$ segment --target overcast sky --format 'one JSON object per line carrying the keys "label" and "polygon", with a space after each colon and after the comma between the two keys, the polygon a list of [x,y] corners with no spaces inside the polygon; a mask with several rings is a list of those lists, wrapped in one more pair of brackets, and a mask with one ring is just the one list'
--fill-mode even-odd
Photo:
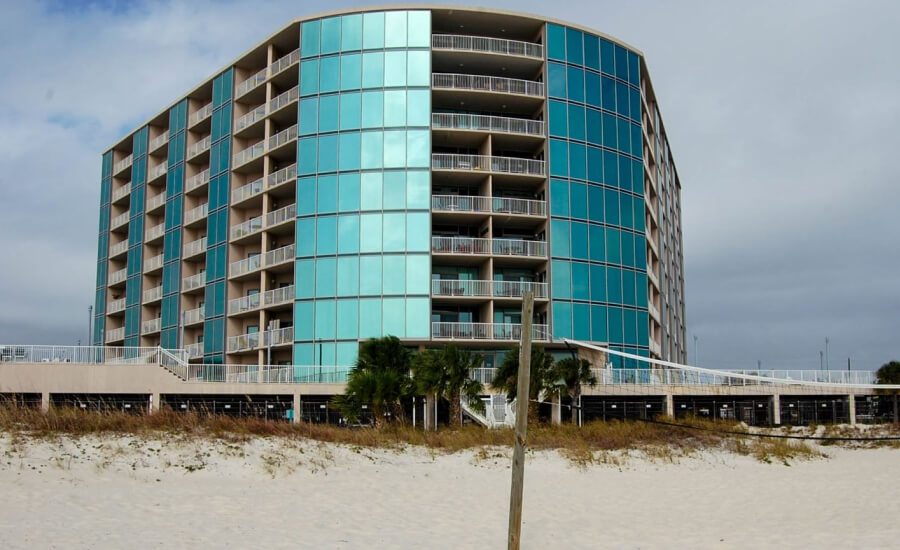
{"label": "overcast sky", "polygon": [[[690,363],[695,363],[693,337],[698,336],[699,365],[738,368],[817,368],[828,336],[830,368],[845,368],[849,356],[855,369],[873,369],[891,359],[900,359],[900,179],[898,173],[900,106],[899,32],[900,4],[893,2],[756,1],[752,2],[568,2],[484,0],[483,5],[530,12],[580,23],[620,38],[645,52],[682,183],[686,294]],[[331,1],[213,2],[208,0],[125,2],[80,0],[4,2],[0,37],[0,342],[73,344],[88,337],[88,305],[93,302],[101,154],[118,139],[294,17],[372,2]]]}

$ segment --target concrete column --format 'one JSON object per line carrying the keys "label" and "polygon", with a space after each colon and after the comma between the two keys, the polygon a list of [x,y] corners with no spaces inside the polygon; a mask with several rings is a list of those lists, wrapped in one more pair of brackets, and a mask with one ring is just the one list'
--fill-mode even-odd
{"label": "concrete column", "polygon": [[293,396],[293,412],[292,423],[296,424],[301,422],[302,414],[301,415],[302,407],[302,395],[296,392]]}
{"label": "concrete column", "polygon": [[855,395],[851,393],[848,396],[847,402],[849,410],[849,422],[852,428],[856,426],[856,420],[855,399]]}
{"label": "concrete column", "polygon": [[777,426],[782,424],[781,423],[780,398],[779,394],[776,393],[772,395],[771,404],[772,411],[771,416],[773,425]]}
{"label": "concrete column", "polygon": [[154,392],[150,394],[149,399],[149,414],[154,414],[158,412],[161,408],[161,397],[159,393]]}
{"label": "concrete column", "polygon": [[552,398],[552,424],[561,424],[562,420],[562,413],[561,398],[558,394]]}
{"label": "concrete column", "polygon": [[423,425],[425,430],[436,430],[436,417],[435,404],[436,402],[434,394],[426,395],[425,401]]}
{"label": "concrete column", "polygon": [[41,408],[42,412],[48,412],[50,407],[50,392],[42,392],[41,397]]}
{"label": "concrete column", "polygon": [[664,399],[665,415],[670,418],[674,418],[674,397],[672,393],[665,393]]}
{"label": "concrete column", "polygon": [[900,406],[898,406],[898,394],[894,392],[893,399],[893,415],[894,423],[900,423]]}

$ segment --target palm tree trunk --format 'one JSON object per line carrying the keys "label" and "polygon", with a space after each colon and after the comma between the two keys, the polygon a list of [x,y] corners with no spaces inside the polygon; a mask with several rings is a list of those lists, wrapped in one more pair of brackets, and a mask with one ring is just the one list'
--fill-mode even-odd
{"label": "palm tree trunk", "polygon": [[379,430],[383,428],[385,423],[384,414],[384,410],[380,407],[373,407],[373,424],[375,429]]}
{"label": "palm tree trunk", "polygon": [[578,382],[574,388],[572,395],[572,402],[570,410],[572,414],[572,418],[571,420],[573,425],[578,426],[579,423],[578,420],[580,409],[575,408],[579,405],[579,400],[581,393],[580,382]]}
{"label": "palm tree trunk", "polygon": [[455,389],[450,392],[449,398],[450,424],[452,427],[459,428],[462,426],[462,419],[461,396],[459,389]]}
{"label": "palm tree trunk", "polygon": [[437,421],[435,408],[436,398],[435,393],[430,393],[426,395],[425,406],[425,413],[424,415],[426,420],[425,425],[425,430],[435,430],[437,427]]}

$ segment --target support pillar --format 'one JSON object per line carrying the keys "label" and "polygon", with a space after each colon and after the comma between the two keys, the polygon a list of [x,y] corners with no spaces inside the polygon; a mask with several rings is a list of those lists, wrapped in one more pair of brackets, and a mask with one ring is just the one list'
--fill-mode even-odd
{"label": "support pillar", "polygon": [[148,414],[154,414],[160,411],[161,407],[161,397],[159,393],[154,392],[149,395],[149,401]]}
{"label": "support pillar", "polygon": [[893,399],[893,419],[894,423],[900,423],[900,406],[898,406],[898,394],[894,392]]}
{"label": "support pillar", "polygon": [[772,395],[771,404],[771,414],[772,424],[776,426],[782,425],[781,424],[780,395],[776,393]]}
{"label": "support pillar", "polygon": [[41,392],[41,410],[45,413],[49,411],[50,405],[50,392]]}
{"label": "support pillar", "polygon": [[431,430],[436,430],[437,423],[436,414],[436,400],[434,394],[430,394],[425,397],[424,418],[424,428],[426,431]]}
{"label": "support pillar", "polygon": [[562,423],[562,413],[561,398],[558,394],[552,398],[552,423],[557,425]]}
{"label": "support pillar", "polygon": [[297,424],[301,422],[302,416],[302,396],[298,393],[294,393],[293,398],[292,423]]}
{"label": "support pillar", "polygon": [[855,394],[850,393],[847,401],[849,412],[849,422],[851,427],[856,427],[856,419]]}
{"label": "support pillar", "polygon": [[669,418],[674,418],[674,397],[672,393],[665,393],[664,399],[665,415]]}

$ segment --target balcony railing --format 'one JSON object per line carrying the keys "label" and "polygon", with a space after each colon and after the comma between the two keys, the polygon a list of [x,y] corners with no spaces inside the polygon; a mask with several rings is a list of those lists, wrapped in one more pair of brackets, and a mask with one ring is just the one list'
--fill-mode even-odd
{"label": "balcony railing", "polygon": [[114,257],[127,252],[128,248],[128,241],[127,239],[123,241],[115,244],[110,247],[109,254],[110,257]]}
{"label": "balcony railing", "polygon": [[281,329],[270,330],[263,333],[262,344],[264,346],[272,345],[272,346],[284,344],[293,344],[294,328],[292,327],[279,328]]}
{"label": "balcony railing", "polygon": [[260,269],[266,267],[272,267],[289,261],[293,261],[295,253],[295,245],[293,244],[281,248],[270,251],[262,255],[257,255],[232,263],[229,267],[229,276],[232,277],[240,276]]}
{"label": "balcony railing", "polygon": [[117,216],[111,220],[110,225],[110,229],[113,230],[118,228],[128,223],[130,219],[130,212],[126,212]]}
{"label": "balcony railing", "polygon": [[130,154],[125,157],[114,165],[113,169],[113,173],[116,174],[124,170],[132,165],[133,161],[133,156],[134,155]]}
{"label": "balcony railing", "polygon": [[542,82],[527,80],[488,76],[450,73],[433,73],[432,84],[433,89],[458,90],[503,93],[529,96],[539,98],[544,98],[544,86]]}
{"label": "balcony railing", "polygon": [[159,254],[147,259],[144,263],[144,272],[147,272],[162,268],[164,261],[164,254]]}
{"label": "balcony railing", "polygon": [[545,173],[545,164],[543,160],[525,159],[511,157],[436,153],[432,153],[432,170],[468,171],[481,171],[543,177]]}
{"label": "balcony railing", "polygon": [[188,178],[185,182],[185,192],[188,192],[201,186],[209,182],[210,177],[210,173],[209,169],[206,169],[201,172]]}
{"label": "balcony railing", "polygon": [[261,295],[258,293],[253,294],[233,299],[229,301],[228,308],[228,313],[232,315],[252,311],[258,309],[261,304]]}
{"label": "balcony railing", "polygon": [[199,323],[205,321],[205,305],[197,308],[183,311],[183,323],[185,326]]}
{"label": "balcony railing", "polygon": [[[505,323],[477,323],[455,322],[432,322],[432,339],[439,340],[450,340],[454,339],[465,340],[490,340],[517,341],[521,339],[521,324]],[[532,329],[532,339],[539,341],[547,341],[549,336],[548,324],[533,324]]]}
{"label": "balcony railing", "polygon": [[499,197],[491,197],[460,195],[433,195],[432,200],[432,207],[433,211],[456,212],[490,212],[521,215],[546,216],[546,202],[537,200]]}
{"label": "balcony railing", "polygon": [[271,189],[289,181],[296,179],[296,164],[292,164],[269,175],[264,178],[260,178],[244,185],[232,192],[232,204],[240,202],[261,193],[266,189]]}
{"label": "balcony railing", "polygon": [[258,216],[234,226],[232,226],[230,234],[231,239],[237,239],[274,226],[294,219],[296,214],[296,206],[293,204],[287,206],[266,214],[265,216]]}
{"label": "balcony railing", "polygon": [[252,350],[259,346],[260,338],[260,333],[256,332],[229,337],[228,340],[227,351],[231,353],[236,352]]}
{"label": "balcony railing", "polygon": [[466,51],[527,57],[543,61],[543,45],[527,42],[485,37],[462,35],[436,34],[432,36],[432,48],[438,50],[449,50]]}
{"label": "balcony railing", "polygon": [[206,236],[196,240],[188,243],[184,245],[183,250],[183,257],[188,258],[202,253],[206,251],[207,247],[207,240]]}
{"label": "balcony railing", "polygon": [[183,279],[182,290],[186,292],[205,286],[206,280],[206,276],[205,271],[197,274],[187,277]]}
{"label": "balcony railing", "polygon": [[159,136],[149,141],[149,151],[154,151],[164,145],[169,142],[169,132],[170,131],[166,130]]}
{"label": "balcony railing", "polygon": [[146,206],[146,211],[149,212],[154,210],[164,205],[166,201],[166,194],[167,193],[163,192],[147,199]]}
{"label": "balcony railing", "polygon": [[300,50],[297,49],[279,59],[264,69],[258,72],[249,78],[239,83],[235,88],[235,98],[238,98],[260,85],[268,79],[285,70],[289,67],[299,62],[300,58]]}
{"label": "balcony railing", "polygon": [[234,167],[240,166],[257,158],[268,152],[297,138],[298,128],[296,124],[274,135],[267,140],[261,141],[237,153],[233,157],[233,163]]}
{"label": "balcony railing", "polygon": [[167,162],[163,161],[162,163],[149,170],[148,181],[154,180],[156,178],[166,174],[168,169]]}
{"label": "balcony railing", "polygon": [[432,113],[432,129],[470,130],[527,135],[539,137],[544,137],[544,122],[539,120],[472,114],[448,113]]}
{"label": "balcony railing", "polygon": [[188,357],[191,358],[201,357],[203,354],[203,342],[199,343],[195,343],[186,345],[185,344],[184,349]]}
{"label": "balcony railing", "polygon": [[143,303],[153,302],[161,299],[162,295],[162,285],[160,285],[143,291]]}
{"label": "balcony railing", "polygon": [[204,106],[197,111],[193,113],[189,116],[188,123],[188,127],[192,127],[201,121],[211,116],[213,111],[213,103],[211,102]]}
{"label": "balcony railing", "polygon": [[160,331],[161,323],[161,318],[156,318],[146,321],[142,322],[141,327],[141,334],[148,334],[155,333]]}
{"label": "balcony railing", "polygon": [[114,285],[125,281],[127,277],[127,268],[124,268],[117,271],[110,273],[108,279],[108,285]]}
{"label": "balcony railing", "polygon": [[263,220],[262,216],[258,216],[231,227],[230,234],[230,239],[237,239],[242,237],[262,230],[263,224]]}
{"label": "balcony railing", "polygon": [[190,159],[197,156],[202,153],[206,151],[210,148],[211,144],[211,136],[206,136],[206,137],[188,147],[186,155],[186,159]]}
{"label": "balcony railing", "polygon": [[208,216],[208,203],[204,203],[192,209],[185,213],[184,218],[184,225],[187,225],[204,218]]}
{"label": "balcony railing", "polygon": [[295,101],[299,100],[299,85],[275,97],[267,103],[256,108],[240,118],[235,122],[235,133],[249,126]]}
{"label": "balcony railing", "polygon": [[470,297],[521,297],[525,291],[533,292],[535,298],[542,299],[547,298],[547,284],[538,282],[514,281],[468,280],[436,280],[432,281],[432,296]]}
{"label": "balcony railing", "polygon": [[120,327],[115,329],[110,329],[106,331],[106,343],[117,341],[124,340],[125,334],[125,327]]}
{"label": "balcony railing", "polygon": [[159,238],[163,236],[165,232],[165,224],[164,222],[148,228],[145,233],[145,241],[152,241]]}
{"label": "balcony railing", "polygon": [[507,256],[542,257],[547,257],[546,241],[531,241],[520,239],[497,239],[462,237],[432,236],[432,252],[436,254],[492,255]]}
{"label": "balcony railing", "polygon": [[131,190],[131,182],[127,182],[124,186],[117,189],[112,192],[111,197],[111,202],[115,202],[125,197],[130,194]]}
{"label": "balcony railing", "polygon": [[126,307],[126,302],[125,298],[120,298],[122,299],[113,300],[108,303],[107,308],[107,314],[112,314],[123,311]]}
{"label": "balcony railing", "polygon": [[228,313],[232,315],[252,311],[257,309],[262,306],[271,306],[289,303],[294,300],[294,285],[288,285],[288,286],[267,291],[262,294],[254,294],[230,300],[228,307]]}

